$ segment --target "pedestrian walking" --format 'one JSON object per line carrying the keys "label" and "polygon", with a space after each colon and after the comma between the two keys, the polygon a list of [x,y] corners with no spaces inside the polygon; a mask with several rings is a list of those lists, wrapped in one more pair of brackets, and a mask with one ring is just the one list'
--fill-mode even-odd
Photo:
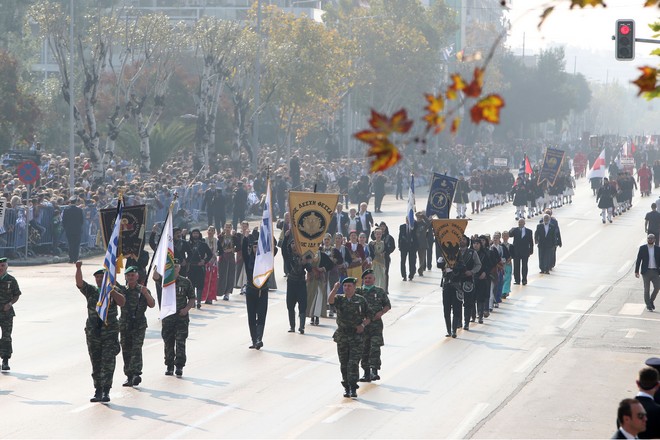
{"label": "pedestrian walking", "polygon": [[376,277],[373,269],[366,269],[362,275],[362,287],[356,289],[356,294],[363,296],[367,301],[372,317],[370,322],[365,328],[361,363],[364,375],[358,380],[362,382],[368,382],[380,380],[379,371],[381,368],[381,348],[384,344],[382,316],[391,309],[391,304],[387,292],[375,284]]}
{"label": "pedestrian walking", "polygon": [[13,352],[12,342],[13,320],[15,313],[13,305],[17,302],[21,294],[21,292],[16,279],[7,273],[8,265],[8,259],[3,256],[0,260],[0,328],[2,335],[0,339],[0,356],[2,359],[1,371],[10,371],[9,361]]}
{"label": "pedestrian walking", "polygon": [[[635,277],[639,278],[641,272],[644,288],[644,299],[647,311],[655,311],[654,302],[660,289],[660,246],[656,246],[656,238],[654,234],[647,234],[647,244],[640,246],[638,252],[635,265]],[[650,284],[653,284],[653,292],[650,291]]]}

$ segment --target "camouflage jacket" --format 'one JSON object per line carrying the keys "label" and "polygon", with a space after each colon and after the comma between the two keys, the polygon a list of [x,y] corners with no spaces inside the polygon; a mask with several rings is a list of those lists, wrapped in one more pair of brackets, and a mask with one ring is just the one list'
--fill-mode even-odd
{"label": "camouflage jacket", "polygon": [[124,295],[126,300],[121,312],[120,324],[125,325],[130,324],[134,328],[147,328],[147,322],[145,314],[147,307],[147,303],[137,286],[133,288],[126,286],[117,285],[116,288]]}
{"label": "camouflage jacket", "polygon": [[[87,327],[92,328],[100,328],[100,318],[96,309],[99,298],[99,289],[95,286],[89,284],[83,281],[83,286],[79,289],[86,299],[88,316],[86,323]],[[111,330],[118,330],[118,323],[117,318],[118,314],[117,305],[111,297],[108,309],[107,324],[107,328]]]}
{"label": "camouflage jacket", "polygon": [[372,314],[366,299],[362,296],[358,294],[354,294],[350,299],[343,295],[337,295],[335,298],[334,303],[337,313],[337,332],[344,334],[356,334],[356,327],[360,325],[365,318],[371,318]]}
{"label": "camouflage jacket", "polygon": [[15,278],[7,273],[0,279],[0,316],[15,316],[13,305],[8,312],[1,311],[5,304],[9,303],[13,300],[21,295],[21,291]]}
{"label": "camouflage jacket", "polygon": [[375,286],[370,289],[366,289],[363,287],[356,289],[356,293],[364,297],[367,301],[370,311],[373,315],[372,316],[381,311],[386,307],[391,308],[391,304],[388,296],[386,292],[380,287]]}
{"label": "camouflage jacket", "polygon": [[176,309],[177,313],[186,307],[190,299],[196,299],[195,291],[191,282],[188,278],[182,276],[178,276],[176,280]]}

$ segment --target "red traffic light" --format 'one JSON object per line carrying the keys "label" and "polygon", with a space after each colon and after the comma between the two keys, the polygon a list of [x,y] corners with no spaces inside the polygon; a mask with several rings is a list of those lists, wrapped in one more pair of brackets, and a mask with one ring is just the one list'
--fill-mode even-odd
{"label": "red traffic light", "polygon": [[619,31],[622,35],[627,35],[629,34],[631,30],[629,26],[624,24],[620,26]]}

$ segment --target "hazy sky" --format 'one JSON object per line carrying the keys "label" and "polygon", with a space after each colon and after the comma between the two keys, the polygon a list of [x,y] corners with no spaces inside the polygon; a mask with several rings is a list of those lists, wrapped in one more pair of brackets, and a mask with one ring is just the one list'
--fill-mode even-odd
{"label": "hazy sky", "polygon": [[[648,24],[660,20],[660,8],[656,7],[642,8],[644,0],[605,0],[607,8],[597,7],[576,8],[569,10],[570,0],[556,0],[552,2],[540,0],[509,0],[511,29],[507,44],[517,54],[521,54],[524,40],[525,54],[530,55],[536,54],[542,49],[560,45],[566,47],[567,71],[581,72],[590,79],[603,82],[615,78],[625,82],[640,75],[636,67],[649,64],[656,67],[660,62],[660,56],[649,57],[650,51],[660,46],[646,43],[636,43],[636,58],[631,62],[615,61],[614,56],[614,42],[611,38],[614,33],[616,19],[634,19],[636,23],[636,38],[652,38],[653,34]],[[537,28],[541,12],[550,4],[556,5],[555,9],[540,29]]]}

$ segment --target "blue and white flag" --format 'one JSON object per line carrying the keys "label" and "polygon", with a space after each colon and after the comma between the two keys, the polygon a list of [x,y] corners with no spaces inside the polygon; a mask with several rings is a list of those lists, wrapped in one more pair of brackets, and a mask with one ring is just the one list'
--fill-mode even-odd
{"label": "blue and white flag", "polygon": [[[108,245],[103,265],[105,270],[103,281],[99,293],[99,297],[96,308],[98,314],[101,320],[105,323],[107,322],[108,310],[110,299],[110,291],[114,288],[116,281],[116,274],[121,270],[121,251],[119,243],[120,237],[122,214],[122,201],[120,197],[117,206],[117,214]],[[119,257],[119,265],[117,261]]]}
{"label": "blue and white flag", "polygon": [[262,219],[259,230],[258,246],[254,266],[252,282],[256,288],[260,288],[266,283],[269,277],[273,273],[274,267],[274,250],[271,198],[270,178],[267,182],[267,188]]}
{"label": "blue and white flag", "polygon": [[444,219],[449,218],[450,210],[454,195],[457,182],[457,179],[438,173],[433,173],[426,210],[426,215],[430,217],[435,214],[440,219]]}
{"label": "blue and white flag", "polygon": [[414,176],[415,175],[411,174],[411,180],[409,188],[408,200],[407,209],[408,230],[413,230],[415,223],[415,214],[416,210],[415,203],[414,180]]}

